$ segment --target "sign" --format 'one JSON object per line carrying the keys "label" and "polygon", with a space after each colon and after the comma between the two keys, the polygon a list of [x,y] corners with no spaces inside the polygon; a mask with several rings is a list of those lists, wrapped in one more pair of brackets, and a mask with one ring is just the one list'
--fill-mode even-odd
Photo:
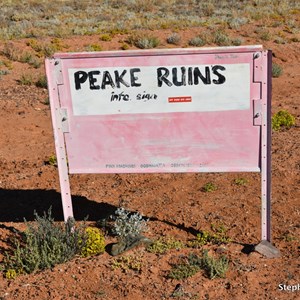
{"label": "sign", "polygon": [[261,46],[240,47],[178,49],[81,53],[62,53],[46,60],[46,64],[51,108],[62,194],[65,219],[73,215],[68,175],[74,173],[143,173],[166,172],[262,172],[262,240],[270,240],[270,211],[269,207],[270,191],[270,51],[264,51]]}
{"label": "sign", "polygon": [[250,66],[247,62],[242,64],[204,65],[189,65],[165,66],[127,67],[103,67],[88,69],[84,68],[76,69],[68,69],[68,76],[70,84],[74,116],[97,115],[130,114],[166,113],[181,112],[199,112],[241,110],[250,109]]}

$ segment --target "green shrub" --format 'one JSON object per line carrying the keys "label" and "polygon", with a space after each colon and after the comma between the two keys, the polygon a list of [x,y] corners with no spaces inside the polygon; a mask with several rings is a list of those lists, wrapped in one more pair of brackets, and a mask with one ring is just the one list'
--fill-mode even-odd
{"label": "green shrub", "polygon": [[102,49],[101,45],[96,44],[92,44],[87,46],[86,45],[86,50],[89,51],[93,52],[102,51]]}
{"label": "green shrub", "polygon": [[86,236],[84,246],[82,247],[81,254],[82,256],[86,257],[94,255],[102,254],[105,250],[105,240],[104,236],[101,231],[97,228],[87,227],[85,231]]}
{"label": "green shrub", "polygon": [[197,254],[190,254],[187,258],[183,258],[178,264],[173,264],[171,269],[168,275],[168,278],[179,280],[185,279],[194,275],[201,270],[201,269],[205,271],[207,277],[211,279],[218,278],[224,278],[229,267],[229,260],[224,255],[219,258],[215,258],[209,255],[207,250],[202,252],[202,256],[198,256]]}
{"label": "green shrub", "polygon": [[20,57],[21,50],[15,47],[13,43],[9,42],[10,43],[5,43],[2,52],[1,50],[1,54],[8,58],[9,60],[13,61],[17,61],[21,58]]}
{"label": "green shrub", "polygon": [[10,73],[8,70],[0,70],[0,78],[1,80],[1,76],[6,75]]}
{"label": "green shrub", "polygon": [[125,209],[121,207],[116,210],[115,214],[116,216],[113,229],[113,233],[117,235],[119,240],[125,241],[129,239],[133,239],[138,237],[142,235],[141,234],[147,230],[147,221],[143,219],[143,218],[138,212],[136,213],[130,213],[130,212],[125,210]]}
{"label": "green shrub", "polygon": [[197,37],[192,38],[189,42],[189,45],[192,46],[198,47],[203,46],[206,44],[206,40],[199,36]]}
{"label": "green shrub", "polygon": [[174,33],[170,34],[167,38],[167,42],[168,44],[172,44],[176,45],[180,44],[181,38],[179,34],[177,33]]}
{"label": "green shrub", "polygon": [[203,256],[201,259],[201,268],[205,270],[206,274],[210,279],[219,278],[225,278],[226,272],[228,271],[229,265],[229,261],[227,257],[223,256],[219,258],[215,258],[211,256],[209,256],[207,251],[204,251]]}
{"label": "green shrub", "polygon": [[236,178],[234,181],[235,184],[239,186],[243,186],[247,184],[248,182],[248,180],[244,178],[240,177],[242,178]]}
{"label": "green shrub", "polygon": [[132,270],[138,272],[140,272],[142,267],[142,261],[140,257],[134,256],[121,256],[113,260],[112,261],[112,265],[111,263],[112,269],[120,269],[125,272],[129,271],[127,270]]}
{"label": "green shrub", "polygon": [[192,276],[199,272],[200,268],[198,265],[191,265],[191,264],[187,262],[188,263],[181,263],[173,266],[171,270],[168,275],[168,278],[179,280],[182,280]]}
{"label": "green shrub", "polygon": [[214,36],[214,43],[218,45],[219,46],[228,46],[232,44],[232,42],[228,35],[225,33],[218,31],[217,31]]}
{"label": "green shrub", "polygon": [[129,45],[127,43],[123,43],[121,46],[121,50],[128,50],[129,49]]}
{"label": "green shrub", "polygon": [[159,44],[160,42],[158,38],[150,35],[142,35],[144,36],[140,36],[130,37],[128,41],[129,43],[134,45],[138,48],[143,49],[147,49],[156,48]]}
{"label": "green shrub", "polygon": [[142,216],[138,212],[134,213],[127,211],[124,208],[120,207],[114,212],[116,213],[108,218],[114,220],[113,225],[108,225],[107,220],[109,219],[102,220],[98,225],[107,227],[106,226],[110,227],[111,233],[117,236],[118,241],[112,245],[109,251],[111,255],[115,256],[120,254],[139,245],[143,245],[145,246],[153,242],[141,234],[147,230],[147,221],[149,220],[144,220]]}
{"label": "green shrub", "polygon": [[4,261],[4,273],[7,278],[12,278],[20,274],[29,274],[38,270],[42,270],[51,268],[58,264],[63,263],[73,258],[75,255],[80,253],[85,244],[85,234],[83,227],[75,228],[75,224],[74,219],[69,218],[66,224],[62,226],[55,224],[54,220],[51,216],[51,209],[49,209],[48,214],[46,213],[41,217],[35,212],[35,221],[33,225],[26,223],[27,227],[24,233],[14,240],[13,242],[11,251],[7,252]]}
{"label": "green shrub", "polygon": [[225,227],[218,226],[220,227],[215,227],[212,223],[212,228],[213,232],[212,233],[207,231],[201,231],[197,234],[196,238],[188,242],[187,246],[194,248],[200,248],[205,245],[210,243],[219,245],[220,244],[226,244],[230,242],[231,242],[231,240],[226,234],[227,229],[222,229]]}
{"label": "green shrub", "polygon": [[15,279],[17,276],[18,275],[15,269],[9,269],[5,272],[4,277],[7,279]]}
{"label": "green shrub", "polygon": [[243,40],[239,38],[234,38],[236,39],[232,39],[231,44],[234,46],[240,46],[242,44]]}
{"label": "green shrub", "polygon": [[23,63],[27,63],[37,69],[38,68],[41,66],[41,62],[40,62],[39,58],[34,55],[33,55],[29,52],[24,52],[20,58],[19,61]]}
{"label": "green shrub", "polygon": [[270,41],[272,37],[272,35],[270,31],[268,30],[263,30],[259,32],[259,35],[260,39],[261,39],[265,41]]}
{"label": "green shrub", "polygon": [[167,237],[163,238],[160,238],[156,240],[147,247],[146,250],[149,252],[159,254],[163,254],[167,252],[168,250],[173,249],[181,249],[184,247],[184,243],[175,239],[171,237]]}
{"label": "green shrub", "polygon": [[57,166],[57,158],[55,154],[52,154],[45,163],[52,166]]}
{"label": "green shrub", "polygon": [[272,129],[275,131],[277,131],[283,128],[288,129],[295,125],[296,121],[295,122],[295,117],[285,110],[281,110],[272,116]]}
{"label": "green shrub", "polygon": [[35,84],[36,86],[37,87],[47,89],[48,84],[47,83],[47,79],[46,75],[41,75],[43,76],[40,76],[38,80],[37,80]]}
{"label": "green shrub", "polygon": [[272,77],[277,78],[282,75],[282,67],[279,65],[275,63],[273,63],[272,66]]}
{"label": "green shrub", "polygon": [[19,80],[18,81],[19,84],[21,85],[25,85],[29,86],[33,84],[34,81],[32,75],[30,74],[23,74]]}
{"label": "green shrub", "polygon": [[111,41],[112,40],[112,36],[109,34],[104,34],[100,36],[100,40],[103,41]]}
{"label": "green shrub", "polygon": [[211,182],[206,183],[201,189],[203,192],[212,192],[217,190],[217,186],[213,183]]}

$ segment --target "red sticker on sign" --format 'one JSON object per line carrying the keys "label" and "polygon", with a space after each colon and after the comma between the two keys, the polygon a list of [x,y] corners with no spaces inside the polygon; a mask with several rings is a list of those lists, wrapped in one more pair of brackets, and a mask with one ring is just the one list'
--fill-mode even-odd
{"label": "red sticker on sign", "polygon": [[190,96],[181,96],[179,97],[169,97],[168,100],[169,103],[175,103],[188,102],[192,102],[192,97]]}

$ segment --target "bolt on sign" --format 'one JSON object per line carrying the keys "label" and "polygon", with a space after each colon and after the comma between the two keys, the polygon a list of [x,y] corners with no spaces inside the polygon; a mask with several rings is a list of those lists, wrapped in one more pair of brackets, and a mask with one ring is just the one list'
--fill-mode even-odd
{"label": "bolt on sign", "polygon": [[238,47],[119,51],[86,53],[59,53],[46,60],[46,67],[62,197],[65,220],[73,214],[69,181],[69,174],[80,173],[138,173],[179,172],[260,172],[262,179],[262,240],[270,242],[270,146],[271,52],[263,50],[262,46],[244,46]]}

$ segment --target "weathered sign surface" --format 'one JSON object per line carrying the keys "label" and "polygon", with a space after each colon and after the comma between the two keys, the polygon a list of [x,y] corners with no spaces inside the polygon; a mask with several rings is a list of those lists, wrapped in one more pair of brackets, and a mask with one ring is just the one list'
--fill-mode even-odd
{"label": "weathered sign surface", "polygon": [[262,172],[262,240],[270,240],[270,111],[271,89],[271,52],[263,50],[261,45],[240,47],[207,48],[131,51],[121,51],[86,53],[61,53],[46,61],[50,100],[65,219],[73,215],[68,173],[136,173],[173,172]]}
{"label": "weathered sign surface", "polygon": [[65,117],[64,132],[70,173],[117,173],[146,172],[197,172],[260,171],[260,126],[256,126],[254,120],[255,100],[261,99],[260,83],[256,80],[254,54],[262,48],[249,47],[236,49],[228,48],[221,51],[214,49],[198,50],[190,49],[151,51],[112,52],[93,54],[68,54],[56,57],[48,63],[58,73],[60,110]]}

